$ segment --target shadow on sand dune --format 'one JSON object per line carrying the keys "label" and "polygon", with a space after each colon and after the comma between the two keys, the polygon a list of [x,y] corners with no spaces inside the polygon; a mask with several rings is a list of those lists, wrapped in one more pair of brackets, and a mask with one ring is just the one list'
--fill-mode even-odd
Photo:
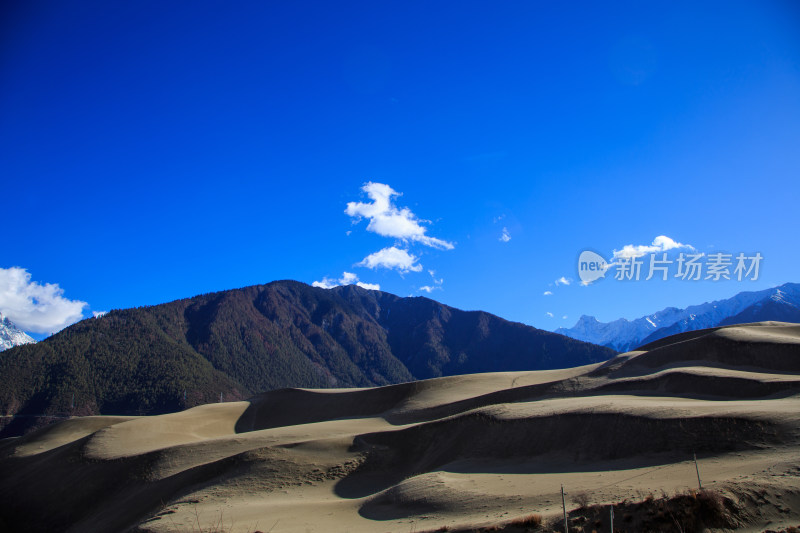
{"label": "shadow on sand dune", "polygon": [[[800,442],[800,326],[769,323],[717,328],[658,341],[642,350],[621,355],[604,364],[569,370],[458,376],[370,389],[328,390],[283,389],[258,395],[246,402],[211,404],[172,414],[149,417],[91,417],[71,419],[19,438],[0,441],[0,524],[20,530],[121,531],[168,531],[161,516],[192,522],[184,513],[202,500],[228,506],[246,500],[245,510],[268,504],[280,493],[292,517],[296,508],[314,519],[318,503],[302,507],[307,489],[324,486],[325,502],[348,505],[355,520],[393,520],[435,513],[465,513],[471,504],[458,500],[466,495],[444,482],[442,477],[478,474],[518,475],[603,473],[684,462],[692,455],[723,462],[742,454],[794,453]],[[502,513],[510,498],[478,484],[469,490],[471,500]]]}

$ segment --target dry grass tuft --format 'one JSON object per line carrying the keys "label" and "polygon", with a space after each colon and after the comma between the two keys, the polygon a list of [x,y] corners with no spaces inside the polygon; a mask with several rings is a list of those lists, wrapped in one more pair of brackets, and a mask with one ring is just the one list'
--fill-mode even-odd
{"label": "dry grass tuft", "polygon": [[541,526],[542,522],[542,515],[537,513],[532,514],[518,518],[508,523],[512,526],[523,527],[530,527],[537,528]]}
{"label": "dry grass tuft", "polygon": [[[194,512],[195,518],[194,522],[190,524],[190,529],[181,529],[176,525],[170,515],[168,518],[171,523],[172,529],[183,532],[188,531],[192,533],[231,533],[236,522],[232,521],[230,525],[226,526],[224,519],[224,511],[220,511],[219,515],[205,526],[201,522],[200,514],[195,506]],[[254,528],[247,530],[253,533],[265,533],[258,529],[258,522]],[[278,521],[266,532],[271,533]],[[171,514],[175,511],[171,511],[166,514]]]}

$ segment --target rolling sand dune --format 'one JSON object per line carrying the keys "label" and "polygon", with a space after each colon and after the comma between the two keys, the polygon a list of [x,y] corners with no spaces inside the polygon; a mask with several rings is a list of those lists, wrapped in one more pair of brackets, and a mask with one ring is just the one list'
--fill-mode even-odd
{"label": "rolling sand dune", "polygon": [[71,419],[19,438],[0,440],[0,531],[197,531],[214,525],[225,531],[322,532],[401,532],[500,525],[535,511],[554,521],[561,514],[561,484],[570,496],[583,491],[594,505],[642,498],[651,493],[672,493],[698,486],[692,454],[697,454],[702,481],[737,505],[737,530],[752,531],[800,524],[800,325],[761,323],[690,332],[664,339],[601,364],[566,370],[465,375],[377,388],[328,390],[286,389],[264,393],[247,401],[205,405],[178,413],[149,417],[92,417]]}

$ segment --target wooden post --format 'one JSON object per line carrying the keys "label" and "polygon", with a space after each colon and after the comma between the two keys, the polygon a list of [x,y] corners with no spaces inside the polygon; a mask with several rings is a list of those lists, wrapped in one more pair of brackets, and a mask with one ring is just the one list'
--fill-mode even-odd
{"label": "wooden post", "polygon": [[562,505],[564,520],[564,529],[565,533],[568,533],[568,524],[566,508],[565,503],[565,497],[564,493],[563,484],[561,486]]}
{"label": "wooden post", "polygon": [[610,508],[610,529],[611,533],[615,532],[614,531],[614,524],[613,526],[614,520],[614,512],[613,503]]}
{"label": "wooden post", "polygon": [[696,468],[697,477],[699,490],[702,490],[702,485],[700,476],[699,471],[698,463],[697,462],[696,453],[693,453],[694,460]]}

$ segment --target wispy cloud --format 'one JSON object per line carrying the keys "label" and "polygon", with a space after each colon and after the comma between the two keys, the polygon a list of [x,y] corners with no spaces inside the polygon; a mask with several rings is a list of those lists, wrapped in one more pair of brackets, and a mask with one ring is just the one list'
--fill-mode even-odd
{"label": "wispy cloud", "polygon": [[554,316],[555,315],[551,312],[546,312],[545,315],[549,318],[553,318]]}
{"label": "wispy cloud", "polygon": [[392,246],[383,249],[369,255],[356,265],[373,269],[380,268],[384,268],[397,270],[403,274],[410,271],[417,272],[422,271],[422,265],[417,263],[418,258],[414,255],[405,250]]}
{"label": "wispy cloud", "polygon": [[83,309],[88,306],[86,302],[64,298],[64,291],[58,284],[48,283],[42,284],[31,281],[31,274],[21,267],[0,268],[0,311],[4,314],[21,329],[29,332],[50,334],[59,331],[83,318]]}
{"label": "wispy cloud", "polygon": [[554,281],[556,286],[561,285],[570,285],[572,281],[570,278],[567,278],[563,276]]}
{"label": "wispy cloud", "polygon": [[546,290],[548,291],[544,291],[543,295],[546,296],[548,296],[553,295],[552,291]]}
{"label": "wispy cloud", "polygon": [[424,285],[417,290],[429,293],[433,292],[435,290],[442,290],[441,286],[444,282],[443,278],[437,278],[435,270],[428,270],[433,282],[433,285]]}
{"label": "wispy cloud", "polygon": [[441,249],[453,249],[454,245],[450,242],[426,235],[427,228],[420,224],[426,221],[420,219],[407,207],[400,208],[395,205],[393,199],[401,194],[394,190],[388,185],[379,183],[369,182],[364,185],[362,189],[372,201],[368,202],[348,202],[345,213],[358,221],[362,218],[367,218],[369,222],[367,230],[382,236],[417,242],[426,246]]}
{"label": "wispy cloud", "polygon": [[354,284],[362,288],[370,290],[380,290],[380,284],[374,284],[361,282],[356,274],[348,272],[343,272],[342,277],[338,279],[332,279],[325,277],[320,281],[313,281],[312,286],[320,288],[328,289],[344,285],[352,285]]}
{"label": "wispy cloud", "polygon": [[506,227],[504,227],[502,231],[502,233],[499,239],[502,242],[508,242],[512,239]]}
{"label": "wispy cloud", "polygon": [[622,259],[638,258],[650,253],[665,252],[669,250],[682,248],[694,250],[693,246],[678,242],[667,236],[662,235],[656,237],[650,245],[637,245],[629,244],[624,246],[619,250],[614,250],[613,255],[613,260]]}

